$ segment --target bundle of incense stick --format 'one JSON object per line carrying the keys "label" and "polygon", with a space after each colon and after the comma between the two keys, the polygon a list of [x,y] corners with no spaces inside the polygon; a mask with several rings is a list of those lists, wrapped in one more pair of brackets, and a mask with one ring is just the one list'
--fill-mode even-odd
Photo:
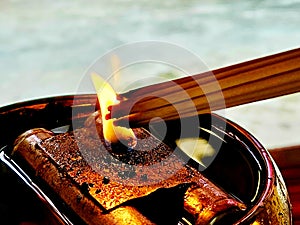
{"label": "bundle of incense stick", "polygon": [[241,63],[227,67],[207,72],[174,80],[143,87],[124,94],[120,95],[121,100],[119,104],[110,107],[111,115],[112,118],[116,118],[115,125],[128,125],[128,120],[131,126],[141,126],[147,124],[151,119],[159,117],[167,121],[211,112],[217,110],[240,105],[266,99],[294,93],[300,91],[300,48],[288,51]]}

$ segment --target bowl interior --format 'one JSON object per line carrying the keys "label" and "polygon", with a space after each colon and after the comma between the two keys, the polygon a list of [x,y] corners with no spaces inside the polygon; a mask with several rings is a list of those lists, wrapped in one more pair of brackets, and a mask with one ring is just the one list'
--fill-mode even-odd
{"label": "bowl interior", "polygon": [[[263,153],[264,149],[249,133],[230,121],[216,115],[209,114],[199,116],[200,125],[198,136],[206,140],[213,148],[218,149],[217,154],[215,154],[207,167],[201,169],[204,175],[226,191],[247,204],[249,210],[235,219],[242,221],[247,215],[261,200],[267,190],[267,182],[270,175],[270,169]],[[17,104],[0,109],[0,125],[6,129],[1,129],[0,134],[0,147],[11,146],[16,137],[23,132],[31,128],[42,127],[47,129],[51,129],[67,125],[72,125],[72,119],[77,119],[79,126],[84,121],[87,116],[95,110],[96,104],[96,95],[81,95],[79,96],[66,96],[43,99]],[[166,143],[172,147],[176,145],[175,141],[181,134],[181,127],[182,121],[172,121],[167,123],[167,132],[163,135],[161,133],[160,124],[153,125],[152,129],[156,132],[158,136],[162,135]],[[1,193],[5,193],[6,197],[16,195],[16,182],[12,180],[11,176],[7,176],[7,171],[3,166],[0,173],[2,179],[0,189]],[[30,212],[31,204],[37,205],[35,200],[30,202],[26,197],[29,194],[25,194],[25,199],[12,197],[0,203],[8,211],[13,207],[17,206],[19,201],[25,201],[28,207],[22,209]],[[190,159],[188,163],[199,166],[196,162]],[[183,123],[190,123],[189,118]],[[226,218],[218,223],[222,224]],[[193,137],[193,134],[184,134],[187,135]]]}

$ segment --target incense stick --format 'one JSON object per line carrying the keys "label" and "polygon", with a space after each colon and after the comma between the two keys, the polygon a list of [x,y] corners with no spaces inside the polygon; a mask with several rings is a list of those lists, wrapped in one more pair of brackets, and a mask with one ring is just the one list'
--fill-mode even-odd
{"label": "incense stick", "polygon": [[293,93],[300,91],[300,48],[241,63],[227,67],[199,74],[148,86],[131,91],[122,95],[125,100],[121,101],[120,104],[111,107],[111,116],[118,118],[115,123],[119,125],[130,122],[131,126],[141,126],[146,124],[155,117],[159,117],[165,120],[172,120],[185,117],[194,116],[199,114],[208,113],[217,110],[240,105],[266,99]]}

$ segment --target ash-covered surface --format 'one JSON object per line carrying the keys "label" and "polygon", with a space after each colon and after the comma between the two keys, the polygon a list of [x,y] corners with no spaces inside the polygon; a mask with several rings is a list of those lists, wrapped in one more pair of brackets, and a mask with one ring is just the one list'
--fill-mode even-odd
{"label": "ash-covered surface", "polygon": [[109,209],[114,207],[129,200],[147,195],[160,188],[167,188],[174,187],[180,184],[189,183],[197,183],[203,186],[208,181],[195,169],[185,165],[183,160],[178,157],[168,146],[162,143],[142,129],[135,130],[139,142],[135,148],[130,150],[128,154],[115,155],[110,153],[110,149],[105,146],[99,137],[97,133],[91,133],[89,128],[82,128],[74,131],[75,135],[68,133],[56,135],[42,142],[41,146],[58,166],[60,170],[66,172],[77,184],[81,186],[83,192],[87,192],[97,200],[104,208]]}

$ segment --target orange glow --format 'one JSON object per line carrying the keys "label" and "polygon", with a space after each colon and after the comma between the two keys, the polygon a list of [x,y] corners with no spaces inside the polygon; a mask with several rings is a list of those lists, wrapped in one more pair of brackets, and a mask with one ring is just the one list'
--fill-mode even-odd
{"label": "orange glow", "polygon": [[114,90],[109,83],[105,81],[102,77],[95,73],[94,72],[91,76],[94,86],[96,90],[100,106],[101,115],[103,130],[103,135],[105,140],[110,143],[116,143],[120,142],[130,147],[134,147],[136,144],[136,138],[132,130],[132,129],[124,127],[119,126],[115,126],[113,123],[115,119],[106,119],[105,116],[110,113],[107,107],[118,103],[117,99],[117,95]]}

